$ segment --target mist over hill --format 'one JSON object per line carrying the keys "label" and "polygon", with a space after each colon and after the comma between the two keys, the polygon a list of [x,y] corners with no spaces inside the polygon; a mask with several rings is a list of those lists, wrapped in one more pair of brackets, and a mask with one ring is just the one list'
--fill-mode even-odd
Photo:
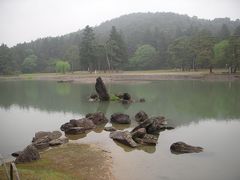
{"label": "mist over hill", "polygon": [[[160,60],[152,66],[156,68],[163,68],[170,65],[167,62],[167,50],[169,49],[169,45],[177,39],[181,37],[192,37],[197,35],[198,33],[203,32],[208,33],[208,36],[215,37],[218,41],[224,39],[222,30],[224,25],[231,36],[239,25],[240,27],[240,19],[233,21],[228,18],[217,18],[213,20],[199,19],[196,16],[192,17],[185,15],[181,15],[173,13],[157,12],[159,13],[135,13],[121,16],[117,18],[101,23],[99,26],[93,27],[93,30],[97,44],[105,46],[103,45],[107,42],[112,27],[115,26],[117,30],[121,35],[126,45],[128,58],[131,58],[134,54],[138,47],[146,44],[155,48]],[[63,59],[68,61],[67,56],[74,46],[76,50],[81,43],[83,36],[83,30],[79,30],[79,31],[56,37],[48,37],[35,40],[28,43],[22,43],[8,49],[12,52],[12,65],[16,69],[21,71],[21,67],[25,58],[32,54],[34,54],[37,58],[37,66],[33,71],[40,72],[51,72],[55,69],[51,67],[53,63],[53,59]],[[78,61],[75,69],[77,70],[81,69],[81,66]],[[120,69],[124,69],[125,66]]]}

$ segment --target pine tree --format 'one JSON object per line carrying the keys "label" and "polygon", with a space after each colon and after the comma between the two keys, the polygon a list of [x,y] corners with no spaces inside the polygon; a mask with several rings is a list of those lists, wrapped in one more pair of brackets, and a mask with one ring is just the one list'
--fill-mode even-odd
{"label": "pine tree", "polygon": [[115,26],[113,26],[110,33],[109,39],[107,43],[107,51],[108,57],[110,61],[111,68],[117,70],[124,68],[124,65],[126,65],[128,59],[127,56],[127,49],[124,41],[120,33],[116,30]]}
{"label": "pine tree", "polygon": [[96,50],[95,35],[92,28],[88,26],[86,26],[83,33],[83,37],[81,42],[80,45],[80,58],[81,66],[83,70],[88,70],[91,72],[97,69],[96,56]]}

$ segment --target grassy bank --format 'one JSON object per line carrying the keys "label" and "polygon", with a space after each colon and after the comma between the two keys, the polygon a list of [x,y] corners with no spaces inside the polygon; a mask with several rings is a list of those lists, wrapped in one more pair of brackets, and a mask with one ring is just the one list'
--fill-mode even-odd
{"label": "grassy bank", "polygon": [[[41,154],[41,159],[37,161],[29,163],[21,164],[17,164],[17,168],[21,179],[36,180],[40,179],[43,180],[59,180],[91,179],[114,179],[111,173],[111,160],[109,154],[105,151],[93,145],[81,144],[72,144],[70,143],[65,145],[51,149],[42,153]],[[0,174],[1,180],[7,179],[4,173],[3,167],[1,165],[0,170]]]}

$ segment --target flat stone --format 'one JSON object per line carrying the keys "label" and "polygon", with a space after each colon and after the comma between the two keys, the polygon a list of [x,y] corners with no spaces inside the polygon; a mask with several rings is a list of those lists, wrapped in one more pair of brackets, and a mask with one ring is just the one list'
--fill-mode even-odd
{"label": "flat stone", "polygon": [[137,147],[137,145],[135,141],[133,140],[131,135],[130,132],[126,131],[115,131],[110,133],[110,138],[112,138],[112,139],[117,141],[121,143],[129,146],[135,148],[133,147]]}
{"label": "flat stone", "polygon": [[142,122],[147,119],[148,119],[148,115],[143,111],[139,111],[135,116],[135,120],[138,122]]}
{"label": "flat stone", "polygon": [[30,162],[40,159],[40,155],[37,149],[32,145],[28,145],[22,152],[22,154],[21,152],[17,158],[16,157],[15,163],[23,163]]}
{"label": "flat stone", "polygon": [[67,143],[69,140],[68,138],[58,138],[60,139],[55,139],[49,142],[50,147],[51,146],[55,146]]}
{"label": "flat stone", "polygon": [[177,143],[173,143],[170,147],[171,152],[175,154],[191,153],[198,153],[203,151],[203,148],[202,147],[192,146],[187,144],[183,142],[175,142]]}
{"label": "flat stone", "polygon": [[112,122],[122,124],[130,124],[131,123],[131,119],[130,119],[129,115],[121,113],[116,113],[112,114],[110,119],[111,121]]}

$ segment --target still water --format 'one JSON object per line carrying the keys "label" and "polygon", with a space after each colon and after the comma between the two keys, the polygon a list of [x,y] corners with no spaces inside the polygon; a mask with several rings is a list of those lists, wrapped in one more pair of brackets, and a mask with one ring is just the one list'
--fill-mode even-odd
{"label": "still water", "polygon": [[[239,141],[240,135],[240,82],[213,82],[191,81],[163,81],[144,83],[110,84],[106,86],[111,93],[124,92],[129,92],[135,99],[144,97],[146,99],[146,103],[136,103],[129,105],[123,105],[117,102],[103,103],[98,103],[88,102],[87,98],[91,92],[94,92],[94,84],[73,84],[39,81],[1,81],[0,86],[0,152],[4,157],[8,157],[12,152],[22,149],[29,144],[36,131],[49,131],[58,130],[62,124],[74,118],[79,118],[90,112],[103,111],[108,118],[113,112],[122,112],[130,115],[134,120],[134,116],[138,111],[143,110],[150,115],[164,115],[168,120],[169,126],[175,126],[174,130],[161,132],[157,147],[150,146],[134,149],[125,146],[114,142],[109,137],[109,132],[104,132],[103,127],[99,127],[93,131],[85,135],[73,136],[69,137],[73,142],[86,143],[95,143],[111,152],[113,159],[113,170],[117,179],[126,180],[144,179],[153,180],[200,180],[204,179],[219,180],[240,180],[240,145]],[[170,145],[178,141],[183,141],[189,144],[204,147],[204,152],[196,154],[190,154],[176,155],[171,153],[169,149]],[[132,129],[137,123],[132,120],[131,126],[117,126],[118,129]],[[111,126],[110,122],[105,126]]]}

